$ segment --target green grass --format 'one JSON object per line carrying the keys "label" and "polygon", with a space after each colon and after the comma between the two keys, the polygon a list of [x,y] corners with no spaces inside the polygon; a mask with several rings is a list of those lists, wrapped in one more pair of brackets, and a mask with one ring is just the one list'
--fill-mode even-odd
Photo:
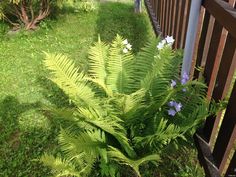
{"label": "green grass", "polygon": [[146,14],[137,15],[133,13],[133,4],[127,3],[102,3],[96,11],[89,13],[82,13],[62,12],[57,19],[48,20],[42,23],[40,29],[34,33],[24,32],[13,35],[6,35],[2,33],[7,29],[5,24],[0,24],[0,98],[0,176],[7,177],[40,177],[49,176],[49,170],[41,165],[37,160],[45,151],[51,151],[54,153],[59,153],[56,147],[57,143],[56,136],[59,128],[56,122],[48,118],[40,109],[41,103],[53,104],[58,107],[67,106],[68,102],[67,97],[54,85],[47,79],[48,73],[43,66],[44,52],[57,53],[62,53],[67,55],[74,60],[76,64],[82,67],[86,67],[85,62],[87,56],[87,52],[92,43],[97,40],[98,34],[100,34],[102,40],[108,42],[112,40],[117,33],[128,39],[134,45],[134,52],[136,52],[144,45],[147,40],[149,35],[153,36],[148,18]]}

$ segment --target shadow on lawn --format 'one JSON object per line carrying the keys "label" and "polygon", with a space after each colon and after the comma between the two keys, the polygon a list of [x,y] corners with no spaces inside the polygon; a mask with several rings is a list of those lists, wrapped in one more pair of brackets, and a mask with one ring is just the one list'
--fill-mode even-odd
{"label": "shadow on lawn", "polygon": [[38,80],[38,82],[42,89],[42,93],[45,99],[58,108],[70,107],[69,100],[68,96],[53,82],[47,78],[45,77],[40,77]]}
{"label": "shadow on lawn", "polygon": [[20,103],[15,97],[11,96],[6,96],[0,103],[0,131],[6,129],[13,129],[17,130],[18,128],[18,119],[21,114],[27,111],[33,109],[41,107],[39,102],[33,103]]}
{"label": "shadow on lawn", "polygon": [[[29,174],[38,175],[37,170],[34,172],[36,168],[43,168],[40,164],[33,163],[32,160],[38,158],[40,153],[41,155],[46,142],[44,139],[45,134],[43,133],[41,129],[34,129],[26,131],[22,131],[19,122],[20,116],[28,111],[36,110],[41,107],[39,102],[31,103],[20,103],[15,97],[11,96],[7,96],[2,100],[0,102],[0,162],[0,176],[14,176],[13,173],[20,177],[24,176],[28,176]],[[44,169],[45,172],[48,172],[48,169]],[[36,145],[35,142],[40,142]],[[34,150],[37,149],[37,152]]]}
{"label": "shadow on lawn", "polygon": [[134,53],[138,52],[140,48],[144,46],[150,36],[151,33],[150,26],[147,15],[143,13],[141,14],[135,14],[134,11],[133,4],[131,3],[108,2],[107,2],[105,3],[101,3],[100,6],[98,13],[96,30],[95,37],[95,41],[97,41],[98,35],[98,33],[101,37],[101,40],[110,43],[114,38],[117,34],[121,35],[122,37],[127,38],[129,42],[133,45],[133,49]]}

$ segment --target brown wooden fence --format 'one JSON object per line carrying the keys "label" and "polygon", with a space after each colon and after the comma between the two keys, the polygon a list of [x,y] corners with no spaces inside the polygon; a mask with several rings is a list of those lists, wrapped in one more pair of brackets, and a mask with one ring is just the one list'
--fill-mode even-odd
{"label": "brown wooden fence", "polygon": [[[205,170],[206,176],[213,177],[223,176],[228,177],[236,177],[236,90],[236,82],[234,82],[234,75],[236,68],[236,0],[204,0],[202,3],[201,11],[198,23],[198,32],[196,37],[192,69],[193,78],[198,78],[201,73],[195,68],[200,67],[203,72],[203,75],[208,86],[207,96],[209,100],[213,99],[218,102],[227,98],[228,102],[227,109],[216,116],[208,117],[203,128],[196,133],[195,136],[196,145],[199,151],[199,159]],[[168,35],[172,35],[176,40],[174,47],[177,48],[184,48],[187,28],[190,10],[191,0],[144,0],[149,13],[156,34],[164,36]]]}

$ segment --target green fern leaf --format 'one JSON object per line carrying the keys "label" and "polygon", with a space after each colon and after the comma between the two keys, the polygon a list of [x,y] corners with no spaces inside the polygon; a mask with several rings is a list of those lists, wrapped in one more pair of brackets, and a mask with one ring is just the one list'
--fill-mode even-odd
{"label": "green fern leaf", "polygon": [[69,176],[82,177],[80,173],[80,172],[77,171],[76,166],[69,161],[67,160],[62,159],[58,157],[56,158],[51,155],[45,154],[41,157],[40,161],[44,163],[46,165],[53,169],[56,176],[58,177]]}
{"label": "green fern leaf", "polygon": [[59,86],[65,93],[69,95],[70,99],[72,100],[79,105],[83,106],[88,105],[86,106],[96,107],[99,103],[99,101],[95,98],[94,93],[90,87],[88,85],[87,80],[86,80],[83,72],[79,73],[77,67],[76,69],[74,63],[65,56],[60,54],[46,54],[46,58],[44,62],[48,69],[52,71],[53,77],[50,79]]}
{"label": "green fern leaf", "polygon": [[127,157],[119,150],[118,149],[111,146],[110,145],[108,153],[108,157],[112,160],[124,165],[130,166],[136,173],[138,176],[142,176],[141,175],[139,171],[139,166],[144,163],[150,161],[160,161],[160,156],[156,154],[150,155],[148,155],[142,158],[137,160],[133,160]]}
{"label": "green fern leaf", "polygon": [[112,90],[119,93],[126,93],[131,83],[131,77],[133,56],[131,53],[124,54],[123,51],[124,46],[122,43],[123,39],[119,36],[117,34],[117,36],[113,42],[111,47],[110,50],[109,60],[107,62],[107,68],[108,72],[107,83],[108,87]]}

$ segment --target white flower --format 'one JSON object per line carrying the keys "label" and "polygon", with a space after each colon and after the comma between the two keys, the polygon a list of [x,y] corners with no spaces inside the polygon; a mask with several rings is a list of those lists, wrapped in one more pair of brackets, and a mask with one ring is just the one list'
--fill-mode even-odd
{"label": "white flower", "polygon": [[167,41],[165,40],[167,39],[164,39],[160,42],[164,45],[165,45]]}
{"label": "white flower", "polygon": [[175,40],[174,40],[173,36],[167,36],[165,39],[167,43],[168,44],[172,45],[173,44]]}
{"label": "white flower", "polygon": [[165,44],[164,45],[161,41],[160,43],[158,43],[157,47],[159,50],[163,49]]}
{"label": "white flower", "polygon": [[128,40],[126,38],[122,43],[125,45],[129,44],[128,43]]}
{"label": "white flower", "polygon": [[127,49],[130,50],[132,49],[132,45],[128,43],[126,46]]}
{"label": "white flower", "polygon": [[123,53],[128,53],[128,49],[126,48],[124,48],[123,51]]}

